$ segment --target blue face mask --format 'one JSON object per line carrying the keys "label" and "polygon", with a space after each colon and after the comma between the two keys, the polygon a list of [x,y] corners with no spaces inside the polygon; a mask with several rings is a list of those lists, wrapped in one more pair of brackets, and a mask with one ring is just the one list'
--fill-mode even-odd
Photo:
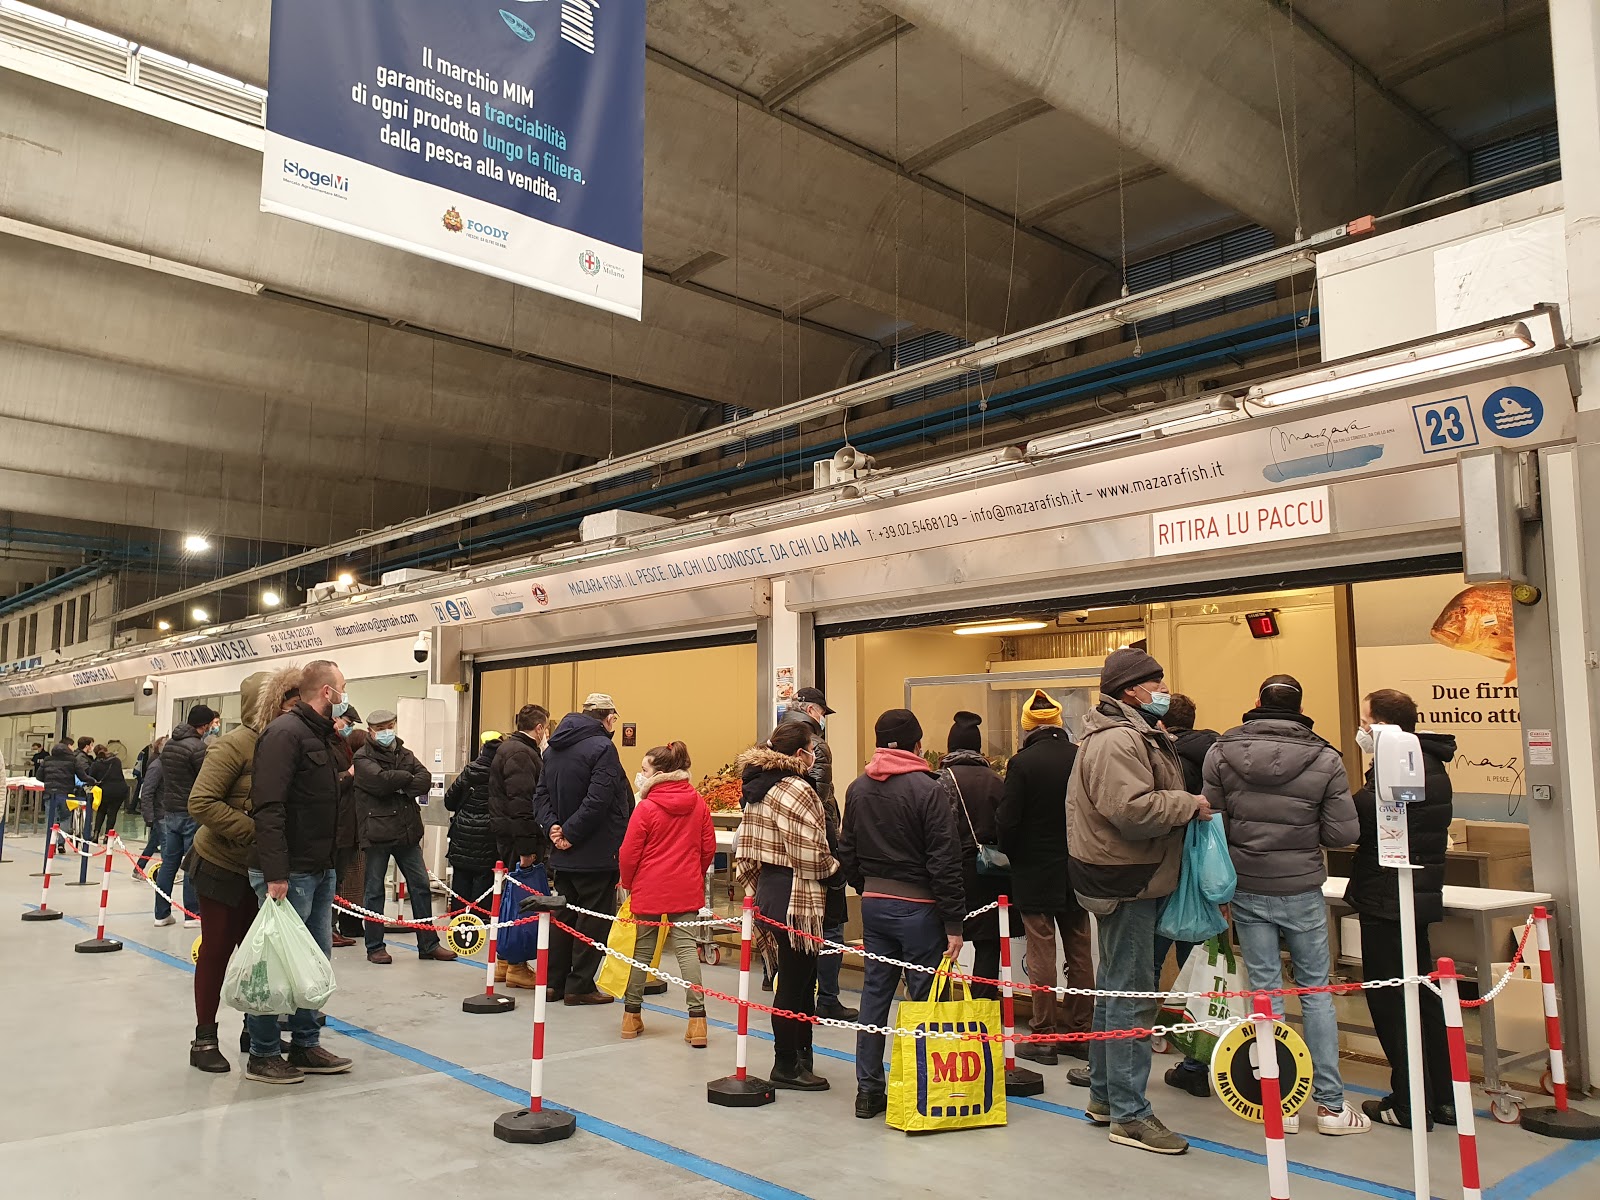
{"label": "blue face mask", "polygon": [[221,731],[220,726],[214,725],[209,728],[204,736],[208,739],[212,739],[220,736]]}
{"label": "blue face mask", "polygon": [[383,730],[377,732],[373,735],[378,744],[386,748],[392,746],[397,739],[397,731],[393,730]]}
{"label": "blue face mask", "polygon": [[348,739],[350,736],[355,726],[347,725],[338,731],[343,739]]}
{"label": "blue face mask", "polygon": [[1171,699],[1170,694],[1163,692],[1152,694],[1151,698],[1139,706],[1146,712],[1158,719],[1165,716],[1170,707]]}

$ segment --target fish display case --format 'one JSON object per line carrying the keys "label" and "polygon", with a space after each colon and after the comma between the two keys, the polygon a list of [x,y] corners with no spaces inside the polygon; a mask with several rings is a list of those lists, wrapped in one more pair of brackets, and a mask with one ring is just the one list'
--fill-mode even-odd
{"label": "fish display case", "polygon": [[1099,696],[1100,668],[1094,667],[908,678],[905,683],[905,706],[917,713],[930,737],[924,742],[930,752],[943,752],[942,738],[957,711],[972,711],[982,717],[983,754],[1002,765],[1020,748],[1022,738],[1021,719],[1024,707],[1035,690],[1042,690],[1062,707],[1062,723],[1074,743],[1081,740],[1084,718]]}

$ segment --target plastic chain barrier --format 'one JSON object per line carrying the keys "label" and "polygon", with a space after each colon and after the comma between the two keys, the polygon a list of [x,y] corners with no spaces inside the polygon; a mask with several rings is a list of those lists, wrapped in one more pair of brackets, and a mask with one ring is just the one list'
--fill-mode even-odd
{"label": "plastic chain barrier", "polygon": [[[334,906],[341,910],[385,926],[417,930],[429,930],[440,933],[448,933],[450,920],[468,910],[464,909],[451,910],[434,921],[424,922],[412,921],[370,910],[335,895]],[[537,914],[511,921],[499,921],[498,930],[535,923],[537,919]]]}
{"label": "plastic chain barrier", "polygon": [[[1478,1008],[1493,1001],[1504,990],[1523,961],[1525,951],[1536,923],[1536,915],[1530,915],[1526,922],[1515,952],[1506,972],[1498,982],[1486,993],[1481,994],[1478,999],[1458,1001],[1463,1009]],[[1442,994],[1443,979],[1435,974],[1440,980],[1440,986],[1434,989]]]}
{"label": "plastic chain barrier", "polygon": [[468,911],[474,911],[486,918],[492,918],[493,914],[490,909],[482,907],[483,902],[493,896],[495,890],[493,886],[487,889],[475,900],[464,897],[452,890],[445,881],[428,872],[430,884],[438,886],[452,899],[460,903],[462,908],[450,910],[452,915]]}
{"label": "plastic chain barrier", "polygon": [[1083,1033],[1013,1035],[1009,1040],[1004,1033],[990,1034],[975,1032],[956,1035],[924,1028],[910,1029],[875,1025],[796,1012],[732,996],[701,985],[695,985],[660,968],[650,966],[587,936],[558,920],[552,920],[555,927],[606,955],[656,978],[709,998],[792,1020],[820,1026],[899,1037],[975,1040],[994,1042],[1085,1042],[1133,1039],[1193,1032],[1210,1031],[1220,1035],[1254,1018],[1244,1017],[1220,1018],[1144,1028]]}
{"label": "plastic chain barrier", "polygon": [[61,854],[75,854],[81,857],[93,859],[109,848],[111,844],[109,837],[106,843],[96,843],[91,840],[74,835],[64,829],[59,829],[60,837],[67,843],[74,843],[82,848],[74,849],[64,844],[60,851]]}
{"label": "plastic chain barrier", "polygon": [[182,913],[186,919],[200,921],[200,913],[191,912],[169,894],[162,890],[153,877],[148,873],[137,870],[138,864],[138,856],[130,851],[124,841],[118,836],[115,849],[136,866],[135,876],[170,904],[172,908]]}

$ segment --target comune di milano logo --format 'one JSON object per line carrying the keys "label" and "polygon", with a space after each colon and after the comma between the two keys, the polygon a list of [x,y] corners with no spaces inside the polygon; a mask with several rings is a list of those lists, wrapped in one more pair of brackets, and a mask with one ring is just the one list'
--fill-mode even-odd
{"label": "comune di milano logo", "polygon": [[578,264],[584,273],[591,276],[598,275],[602,267],[602,263],[598,256],[591,250],[585,249],[578,257]]}

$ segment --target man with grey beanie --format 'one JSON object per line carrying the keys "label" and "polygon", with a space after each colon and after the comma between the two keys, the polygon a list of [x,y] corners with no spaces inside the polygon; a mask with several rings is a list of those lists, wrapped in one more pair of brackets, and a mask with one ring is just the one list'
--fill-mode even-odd
{"label": "man with grey beanie", "polygon": [[[1088,714],[1067,794],[1069,875],[1080,904],[1097,918],[1100,957],[1099,988],[1110,992],[1154,992],[1156,985],[1154,962],[1155,928],[1166,898],[1175,890],[1179,877],[1185,826],[1191,819],[1211,817],[1210,804],[1186,789],[1183,770],[1170,736],[1158,725],[1170,702],[1161,664],[1141,648],[1127,647],[1109,654],[1102,670],[1100,702]],[[1098,1040],[1091,1045],[1088,1116],[1094,1123],[1109,1126],[1111,1142],[1169,1155],[1186,1152],[1188,1141],[1164,1127],[1145,1096],[1152,1054],[1148,1038]],[[1154,999],[1098,998],[1092,1023],[1095,1032],[1150,1027],[1157,1013]]]}

